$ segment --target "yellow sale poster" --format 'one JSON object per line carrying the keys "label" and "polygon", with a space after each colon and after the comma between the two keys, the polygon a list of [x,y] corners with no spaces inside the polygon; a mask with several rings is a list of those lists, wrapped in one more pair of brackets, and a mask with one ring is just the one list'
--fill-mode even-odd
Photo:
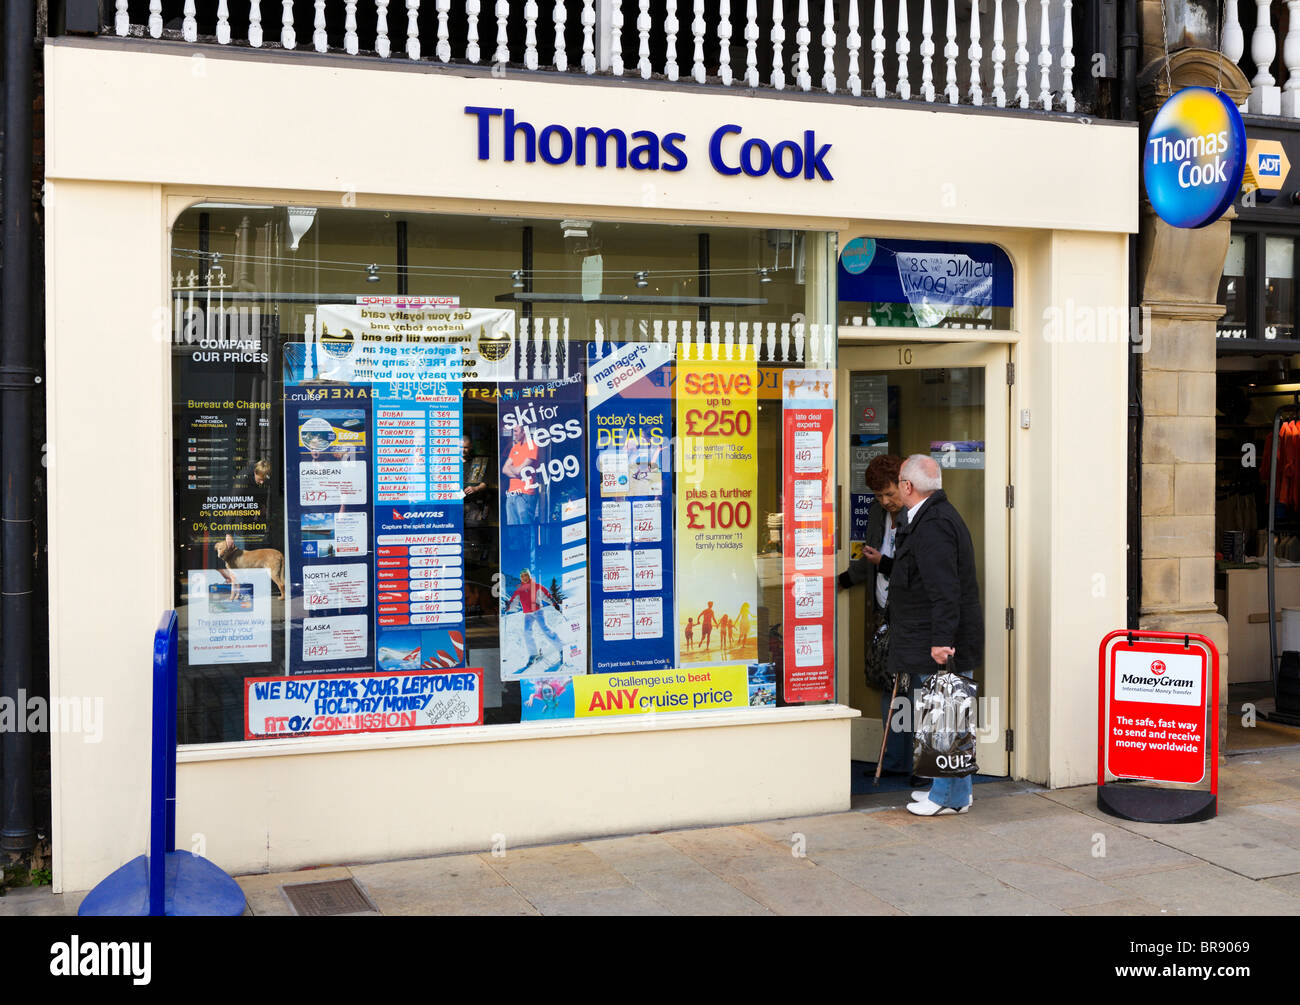
{"label": "yellow sale poster", "polygon": [[580,718],[664,712],[685,712],[747,707],[749,703],[747,665],[729,665],[698,668],[625,671],[579,675],[572,678],[575,716]]}
{"label": "yellow sale poster", "polygon": [[757,656],[756,575],[754,560],[757,548],[757,407],[760,377],[754,363],[698,359],[679,361],[677,379],[676,522],[677,629],[676,646],[678,665],[707,664],[754,660]]}

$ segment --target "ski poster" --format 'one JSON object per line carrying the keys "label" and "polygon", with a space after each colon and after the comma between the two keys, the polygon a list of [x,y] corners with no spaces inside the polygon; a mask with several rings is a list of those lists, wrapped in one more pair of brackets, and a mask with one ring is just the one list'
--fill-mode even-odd
{"label": "ski poster", "polygon": [[833,491],[829,473],[835,404],[834,372],[818,370],[788,371],[782,375],[783,461],[783,692],[786,702],[831,700],[834,696],[833,614],[835,598]]}
{"label": "ski poster", "polygon": [[677,493],[675,529],[678,608],[676,615],[677,665],[749,662],[757,658],[756,620],[757,588],[753,559],[757,549],[756,511],[758,370],[754,363],[696,359],[677,363]]}
{"label": "ski poster", "polygon": [[583,674],[587,672],[587,493],[585,475],[585,374],[580,371],[564,379],[500,382],[498,408],[501,557],[500,599],[501,675],[503,681]]}
{"label": "ski poster", "polygon": [[587,391],[591,529],[592,672],[668,669],[673,663],[673,585],[671,431],[671,348],[665,344],[643,342],[604,346],[603,354],[594,343],[589,348]]}

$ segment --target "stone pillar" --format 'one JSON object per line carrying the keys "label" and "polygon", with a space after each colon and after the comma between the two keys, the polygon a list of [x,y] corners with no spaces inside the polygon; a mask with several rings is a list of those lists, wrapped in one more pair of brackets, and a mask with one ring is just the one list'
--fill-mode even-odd
{"label": "stone pillar", "polygon": [[[1216,323],[1225,309],[1217,304],[1218,287],[1229,242],[1232,211],[1215,224],[1196,230],[1174,228],[1159,220],[1144,197],[1140,225],[1138,274],[1146,350],[1140,363],[1143,406],[1141,516],[1141,627],[1153,630],[1204,634],[1220,651],[1220,750],[1226,740],[1228,642],[1226,621],[1217,611],[1214,598]],[[1144,131],[1170,92],[1192,84],[1219,86],[1239,103],[1250,91],[1243,72],[1209,49],[1187,48],[1148,64],[1139,80],[1139,102]],[[1144,42],[1150,43],[1149,31],[1154,19],[1144,18]]]}

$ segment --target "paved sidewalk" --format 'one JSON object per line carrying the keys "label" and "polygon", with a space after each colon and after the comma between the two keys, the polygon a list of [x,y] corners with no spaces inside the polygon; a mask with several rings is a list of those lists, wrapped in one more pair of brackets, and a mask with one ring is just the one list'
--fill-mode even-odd
{"label": "paved sidewalk", "polygon": [[[531,915],[536,914],[684,915],[821,914],[1300,914],[1300,746],[1236,754],[1221,771],[1220,816],[1198,824],[1161,826],[1120,821],[1096,810],[1094,785],[1049,792],[1020,782],[978,784],[969,814],[925,819],[905,812],[906,793],[855,797],[850,812],[742,825],[665,832],[509,850],[500,858],[484,853],[239,877],[253,915],[292,914],[281,885],[353,878],[383,914]],[[73,914],[82,895],[55,896],[45,891],[14,891],[0,900],[0,914]]]}

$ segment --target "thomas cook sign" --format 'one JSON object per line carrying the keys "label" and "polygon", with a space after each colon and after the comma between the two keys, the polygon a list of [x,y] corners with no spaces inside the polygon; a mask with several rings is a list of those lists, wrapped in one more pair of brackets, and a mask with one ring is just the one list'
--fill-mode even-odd
{"label": "thomas cook sign", "polygon": [[1179,90],[1164,103],[1153,121],[1145,146],[1143,172],[1147,195],[1158,216],[1168,224],[1183,228],[1201,228],[1219,219],[1233,201],[1241,187],[1246,158],[1246,137],[1239,111],[1222,92],[1206,87],[1194,86]]}

